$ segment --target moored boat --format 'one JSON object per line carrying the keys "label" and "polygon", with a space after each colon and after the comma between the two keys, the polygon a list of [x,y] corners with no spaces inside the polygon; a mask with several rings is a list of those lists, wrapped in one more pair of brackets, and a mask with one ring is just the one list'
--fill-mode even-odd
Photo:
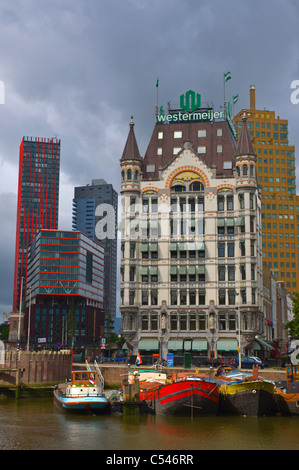
{"label": "moored boat", "polygon": [[221,374],[222,383],[220,384],[219,393],[220,397],[219,404],[219,412],[222,414],[228,414],[252,416],[264,416],[272,414],[274,411],[274,393],[275,385],[272,381],[263,380],[253,375],[236,370],[225,374]]}
{"label": "moored boat", "polygon": [[72,372],[72,377],[71,381],[57,385],[54,390],[54,398],[57,404],[65,411],[89,413],[103,413],[109,409],[109,403],[104,393],[102,384],[100,380],[98,380],[98,374],[94,371],[87,371],[76,371]]}
{"label": "moored boat", "polygon": [[216,415],[218,410],[219,400],[219,385],[212,380],[211,381],[207,378],[192,376],[191,375],[171,382],[162,384],[151,379],[144,381],[140,381],[140,400],[145,402],[152,411],[157,414],[168,415],[182,415],[186,416],[209,415]]}
{"label": "moored boat", "polygon": [[299,416],[299,365],[290,365],[286,367],[286,386],[285,390],[278,388],[275,389],[274,397],[275,399],[276,411],[282,414],[293,415]]}

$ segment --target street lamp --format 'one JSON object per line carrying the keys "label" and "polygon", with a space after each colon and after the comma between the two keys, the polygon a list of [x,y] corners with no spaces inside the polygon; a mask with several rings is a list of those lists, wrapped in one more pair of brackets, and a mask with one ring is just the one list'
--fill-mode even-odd
{"label": "street lamp", "polygon": [[[239,365],[239,370],[241,370],[241,319],[240,306],[240,302],[237,302],[236,305],[237,305],[238,317],[239,328],[238,339],[238,347]],[[238,293],[236,293],[236,296],[241,295]]]}
{"label": "street lamp", "polygon": [[20,346],[20,342],[21,326],[21,317],[22,301],[22,297],[23,281],[23,277],[21,277],[20,295],[19,310],[19,318],[18,327],[17,344],[17,348],[18,350]]}
{"label": "street lamp", "polygon": [[30,285],[29,287],[30,291],[29,308],[28,320],[28,324],[27,341],[27,351],[29,351],[30,339],[30,328],[31,312],[31,294],[32,286]]}

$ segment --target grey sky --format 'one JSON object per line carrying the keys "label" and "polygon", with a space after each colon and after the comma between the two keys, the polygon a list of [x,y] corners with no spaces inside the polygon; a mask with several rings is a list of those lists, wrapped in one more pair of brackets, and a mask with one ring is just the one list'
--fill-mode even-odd
{"label": "grey sky", "polygon": [[299,78],[299,39],[298,35],[299,7],[296,1],[282,2],[278,0],[209,0],[34,0],[0,1],[0,79],[5,83],[5,104],[0,105],[0,237],[0,323],[3,311],[10,312],[12,300],[19,145],[24,135],[46,137],[58,136],[62,141],[60,191],[60,208],[59,229],[71,229],[71,211],[74,186],[88,184],[95,178],[103,178],[120,191],[119,162],[128,133],[130,116],[134,115],[135,129],[140,151],[143,156],[154,125],[154,114],[156,102],[156,80],[159,76],[159,103],[166,109],[167,101],[178,102],[178,96],[190,88],[202,94],[202,101],[212,101],[217,108],[223,104],[223,73],[230,70],[232,78],[227,84],[226,95],[230,98],[236,94],[240,95],[235,111],[249,106],[249,85],[256,85],[256,107],[275,110],[277,115],[289,120],[289,142],[299,148],[299,135],[297,129],[299,106],[290,102],[290,83]]}

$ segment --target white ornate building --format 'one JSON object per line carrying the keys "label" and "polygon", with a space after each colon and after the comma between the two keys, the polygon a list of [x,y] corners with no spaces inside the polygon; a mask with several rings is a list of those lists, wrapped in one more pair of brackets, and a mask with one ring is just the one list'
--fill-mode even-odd
{"label": "white ornate building", "polygon": [[[204,109],[199,109],[201,120],[186,120],[182,117],[190,114],[176,111],[181,120],[170,117],[161,123],[157,121],[144,158],[140,156],[134,130],[133,117],[131,121],[129,133],[121,160],[122,211],[121,272],[121,295],[122,333],[131,352],[145,354],[160,353],[165,360],[167,352],[179,354],[186,352],[204,356],[235,355],[240,341],[242,353],[254,353],[257,335],[261,334],[263,327],[263,303],[260,202],[255,169],[256,157],[248,132],[245,117],[237,147],[230,123],[224,119],[204,119]],[[241,334],[239,335],[239,316],[241,320]]]}

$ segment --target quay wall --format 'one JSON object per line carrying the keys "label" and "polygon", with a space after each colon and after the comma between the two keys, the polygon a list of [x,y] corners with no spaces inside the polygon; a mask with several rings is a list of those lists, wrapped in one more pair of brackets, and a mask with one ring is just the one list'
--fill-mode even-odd
{"label": "quay wall", "polygon": [[5,362],[0,365],[0,386],[6,384],[14,386],[21,383],[27,385],[39,384],[44,385],[55,384],[59,382],[63,382],[71,376],[71,355],[69,351],[64,352],[46,351],[32,352],[11,350],[5,352]]}

